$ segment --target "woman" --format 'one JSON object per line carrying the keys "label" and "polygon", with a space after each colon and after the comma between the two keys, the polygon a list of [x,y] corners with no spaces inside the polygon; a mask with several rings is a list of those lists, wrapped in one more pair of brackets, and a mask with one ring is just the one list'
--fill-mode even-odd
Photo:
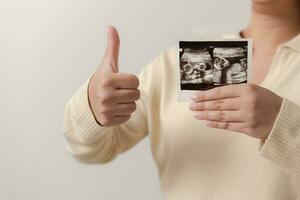
{"label": "woman", "polygon": [[194,96],[190,105],[177,102],[177,71],[177,49],[172,48],[162,54],[143,70],[138,79],[134,75],[118,73],[119,38],[115,29],[110,27],[108,33],[108,48],[101,65],[89,81],[85,83],[67,104],[65,112],[65,134],[70,152],[79,160],[86,163],[106,163],[128,149],[149,134],[154,159],[159,169],[162,190],[168,199],[175,200],[223,199],[288,200],[300,198],[300,40],[300,8],[298,0],[252,0],[252,18],[246,29],[229,38],[250,37],[254,38],[253,78],[252,83],[221,87],[198,93]]}

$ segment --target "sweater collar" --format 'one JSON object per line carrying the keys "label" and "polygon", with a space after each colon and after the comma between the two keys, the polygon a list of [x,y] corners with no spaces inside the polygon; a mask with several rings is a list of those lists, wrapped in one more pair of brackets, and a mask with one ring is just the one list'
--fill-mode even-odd
{"label": "sweater collar", "polygon": [[282,44],[282,46],[288,47],[298,52],[300,52],[300,34],[299,34],[290,40]]}
{"label": "sweater collar", "polygon": [[[288,41],[284,43],[283,43],[279,46],[288,47],[298,52],[300,52],[300,34],[297,35]],[[236,32],[238,33],[232,34],[223,35],[223,37],[221,38],[228,39],[240,39],[242,38],[240,32]]]}

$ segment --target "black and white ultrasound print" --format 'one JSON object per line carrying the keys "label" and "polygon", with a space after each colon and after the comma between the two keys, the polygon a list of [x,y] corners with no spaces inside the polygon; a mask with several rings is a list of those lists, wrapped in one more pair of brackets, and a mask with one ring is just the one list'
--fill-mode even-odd
{"label": "black and white ultrasound print", "polygon": [[252,54],[250,47],[251,45],[249,40],[241,40],[237,41],[179,41],[179,53],[180,75],[180,90],[206,90],[221,86],[236,84],[247,83],[249,78],[249,58]]}

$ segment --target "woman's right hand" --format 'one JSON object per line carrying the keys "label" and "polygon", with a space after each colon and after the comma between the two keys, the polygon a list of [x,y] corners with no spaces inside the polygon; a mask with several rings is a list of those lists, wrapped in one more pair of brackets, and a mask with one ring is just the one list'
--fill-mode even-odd
{"label": "woman's right hand", "polygon": [[108,43],[105,55],[99,67],[92,77],[89,84],[88,94],[90,106],[95,118],[100,125],[107,127],[121,124],[125,122],[130,119],[130,115],[136,110],[136,102],[140,97],[140,93],[138,89],[139,83],[138,77],[132,74],[120,73],[118,70],[118,64],[120,40],[117,30],[114,27],[110,26],[107,31],[107,39]]}

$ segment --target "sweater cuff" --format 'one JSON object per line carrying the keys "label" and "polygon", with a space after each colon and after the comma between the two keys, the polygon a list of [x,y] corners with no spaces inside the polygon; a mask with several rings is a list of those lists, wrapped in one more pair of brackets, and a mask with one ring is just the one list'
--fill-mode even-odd
{"label": "sweater cuff", "polygon": [[95,141],[97,139],[105,133],[109,131],[112,128],[107,127],[103,127],[99,125],[94,116],[89,103],[88,94],[88,88],[90,80],[89,78],[79,89],[70,100],[70,105],[72,114],[71,115],[75,118],[74,122],[76,123],[72,124],[78,129],[77,134],[81,134],[80,135],[84,141],[91,142]]}
{"label": "sweater cuff", "polygon": [[265,141],[261,140],[259,147],[259,151],[262,155],[271,160],[279,164],[285,168],[293,171],[300,172],[300,107],[289,99],[285,98],[284,99],[280,109],[279,113],[276,119],[273,127],[268,137]]}

